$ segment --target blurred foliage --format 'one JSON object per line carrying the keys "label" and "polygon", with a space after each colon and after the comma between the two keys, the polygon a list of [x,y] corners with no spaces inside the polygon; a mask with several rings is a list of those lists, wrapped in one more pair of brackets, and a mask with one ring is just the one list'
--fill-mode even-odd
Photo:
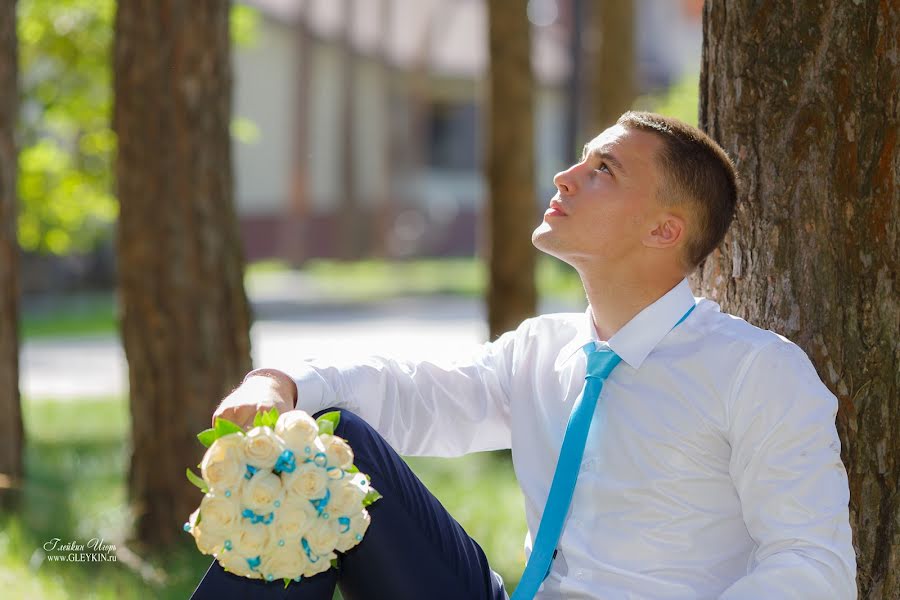
{"label": "blurred foliage", "polygon": [[699,73],[692,73],[684,77],[662,93],[644,95],[636,100],[635,105],[636,110],[647,110],[674,117],[694,126],[698,125],[699,107]]}
{"label": "blurred foliage", "polygon": [[[111,128],[112,92],[112,52],[115,0],[19,0],[17,11],[20,63],[20,146],[18,191],[20,200],[18,234],[20,245],[27,251],[57,254],[91,251],[101,239],[110,237],[118,211],[113,189],[113,163],[117,140]],[[232,39],[237,44],[252,44],[257,32],[259,14],[247,6],[234,5],[231,14]],[[252,123],[241,123],[237,132],[252,136]]]}

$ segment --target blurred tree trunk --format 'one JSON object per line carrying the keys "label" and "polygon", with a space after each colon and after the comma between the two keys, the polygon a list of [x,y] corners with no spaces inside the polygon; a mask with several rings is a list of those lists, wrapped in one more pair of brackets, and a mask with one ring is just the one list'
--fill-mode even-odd
{"label": "blurred tree trunk", "polygon": [[488,0],[490,68],[489,93],[489,136],[487,167],[489,194],[487,203],[489,284],[487,301],[490,339],[514,328],[536,312],[535,265],[535,250],[531,243],[531,234],[537,223],[534,146],[533,77],[530,58],[530,25],[527,17],[525,1]]}
{"label": "blurred tree trunk", "polygon": [[360,202],[360,192],[357,179],[360,168],[357,160],[359,145],[356,123],[356,99],[357,94],[356,77],[357,73],[356,58],[353,48],[353,37],[354,23],[357,17],[352,0],[343,0],[342,7],[343,36],[340,51],[342,87],[341,94],[341,162],[339,223],[339,245],[337,249],[341,259],[357,260],[363,257],[368,249],[368,237],[370,230],[365,221],[364,208]]}
{"label": "blurred tree trunk", "polygon": [[20,482],[23,470],[23,432],[18,375],[18,266],[19,254],[16,235],[16,199],[17,149],[15,135],[19,103],[17,78],[18,66],[15,0],[0,2],[0,416],[0,505],[7,506],[12,504],[16,495],[14,491]]}
{"label": "blurred tree trunk", "polygon": [[196,467],[203,452],[194,435],[208,426],[216,403],[237,385],[250,367],[249,310],[242,282],[243,262],[234,205],[230,140],[231,90],[229,3],[188,0],[121,0],[118,4],[114,50],[114,126],[118,139],[116,173],[121,207],[117,242],[123,342],[129,367],[133,446],[129,486],[137,511],[137,539],[153,544],[167,543],[180,534],[183,521],[200,500],[198,492],[185,480],[185,467]]}
{"label": "blurred tree trunk", "polygon": [[584,75],[588,85],[587,99],[591,103],[587,113],[587,129],[584,143],[615,123],[619,116],[630,108],[635,98],[636,89],[635,80],[636,63],[635,56],[635,0],[604,0],[588,3],[587,31],[585,37],[585,57],[583,64],[590,70]]}
{"label": "blurred tree trunk", "polygon": [[707,260],[695,278],[697,291],[718,301],[725,310],[791,338],[809,354],[824,382],[840,400],[837,421],[851,488],[850,512],[858,558],[860,599],[900,599],[900,344],[900,280],[898,274],[900,211],[900,148],[897,141],[900,128],[900,11],[895,3],[834,2],[822,5],[799,1],[761,5],[754,0],[738,0],[727,3],[705,3],[700,123],[735,159],[744,184],[735,223],[723,246]]}

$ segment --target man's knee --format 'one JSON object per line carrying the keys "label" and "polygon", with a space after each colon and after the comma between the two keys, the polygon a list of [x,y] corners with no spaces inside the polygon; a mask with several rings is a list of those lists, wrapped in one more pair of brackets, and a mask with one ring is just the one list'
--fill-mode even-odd
{"label": "man's knee", "polygon": [[378,435],[372,427],[363,419],[354,413],[345,409],[329,408],[314,414],[316,419],[322,415],[331,412],[337,412],[341,415],[338,423],[334,434],[346,440],[355,451],[357,444],[364,444],[371,440],[373,435]]}

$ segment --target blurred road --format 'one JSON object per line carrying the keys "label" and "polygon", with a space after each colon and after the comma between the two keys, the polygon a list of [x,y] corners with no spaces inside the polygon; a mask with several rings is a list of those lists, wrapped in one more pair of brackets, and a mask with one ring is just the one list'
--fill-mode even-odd
{"label": "blurred road", "polygon": [[[303,359],[312,357],[331,363],[352,361],[372,354],[444,361],[466,354],[488,337],[483,304],[480,299],[449,296],[408,297],[369,303],[335,301],[307,288],[302,278],[276,273],[258,279],[247,289],[256,319],[251,330],[253,365],[279,368],[288,372]],[[43,338],[25,342],[20,355],[21,392],[28,399],[69,399],[127,394],[128,380],[124,354],[117,336],[94,336],[79,338]],[[539,312],[580,311],[583,307],[546,302]]]}

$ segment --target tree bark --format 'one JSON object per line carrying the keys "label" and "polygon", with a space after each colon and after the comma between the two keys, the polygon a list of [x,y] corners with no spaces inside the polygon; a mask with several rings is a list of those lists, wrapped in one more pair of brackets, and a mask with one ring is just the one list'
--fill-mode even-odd
{"label": "tree bark", "polygon": [[517,327],[524,319],[534,315],[536,310],[535,267],[535,250],[530,241],[532,231],[536,225],[536,208],[533,107],[533,78],[530,59],[530,28],[524,0],[511,3],[504,0],[488,0],[490,68],[489,93],[489,134],[487,171],[489,184],[489,196],[487,204],[489,281],[487,302],[490,339]]}
{"label": "tree bark", "polygon": [[242,282],[243,261],[234,206],[229,122],[231,115],[231,75],[228,2],[185,0],[121,0],[118,4],[114,50],[114,128],[118,136],[117,177],[120,217],[117,237],[122,336],[129,369],[133,451],[129,482],[131,497],[136,506],[136,537],[154,546],[172,541],[201,496],[185,479],[185,468],[197,466],[203,450],[194,434],[207,427],[216,403],[239,383],[251,365],[249,334],[250,314]]}
{"label": "tree bark", "polygon": [[619,116],[630,108],[635,98],[635,80],[636,66],[635,55],[634,0],[602,0],[588,4],[588,27],[586,32],[584,64],[589,70],[585,78],[588,83],[588,99],[591,105],[587,111],[587,141],[615,123]]}
{"label": "tree bark", "polygon": [[8,506],[14,503],[23,470],[22,448],[24,439],[18,378],[18,296],[19,292],[18,273],[19,253],[16,234],[17,212],[17,148],[15,136],[18,111],[18,61],[16,27],[16,1],[0,2],[0,416],[0,506]]}
{"label": "tree bark", "polygon": [[900,125],[900,47],[900,9],[894,2],[802,2],[762,3],[752,0],[705,3],[700,125],[734,157],[743,183],[735,222],[722,247],[709,258],[695,276],[696,289],[720,303],[725,310],[794,340],[810,355],[823,381],[839,399],[837,422],[851,489],[850,512],[857,552],[860,599],[900,598],[900,406],[898,256],[900,153],[897,142]]}

